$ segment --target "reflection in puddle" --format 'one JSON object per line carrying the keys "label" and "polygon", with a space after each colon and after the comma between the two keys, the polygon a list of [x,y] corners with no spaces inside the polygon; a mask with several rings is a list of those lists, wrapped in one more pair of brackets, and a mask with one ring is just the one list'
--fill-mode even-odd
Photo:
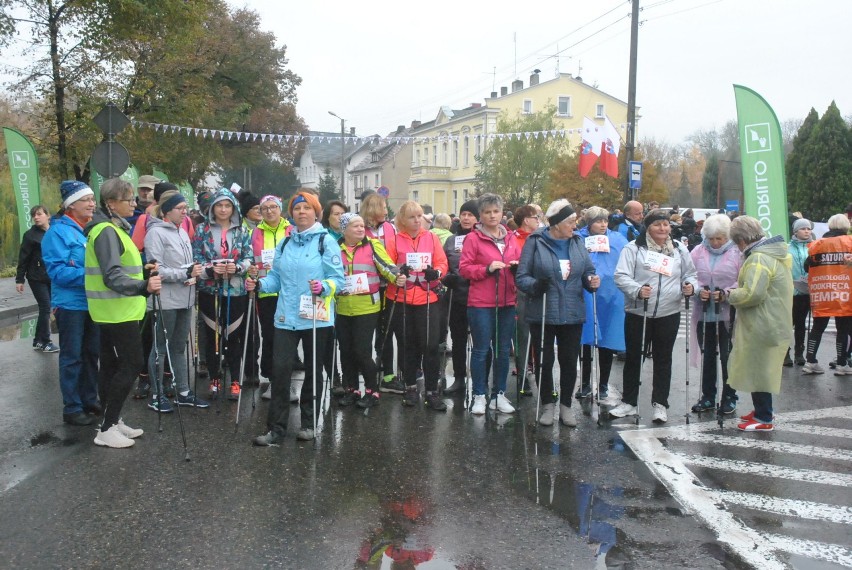
{"label": "reflection in puddle", "polygon": [[[10,321],[0,322],[0,342],[5,342],[28,338],[32,339],[35,335],[38,317],[34,317],[19,321]],[[51,334],[57,333],[55,321],[51,319]]]}
{"label": "reflection in puddle", "polygon": [[374,529],[362,544],[357,560],[358,568],[411,568],[433,560],[435,550],[418,531],[422,531],[428,523],[428,506],[425,501],[415,496],[410,496],[400,501],[383,501],[381,514],[378,528]]}

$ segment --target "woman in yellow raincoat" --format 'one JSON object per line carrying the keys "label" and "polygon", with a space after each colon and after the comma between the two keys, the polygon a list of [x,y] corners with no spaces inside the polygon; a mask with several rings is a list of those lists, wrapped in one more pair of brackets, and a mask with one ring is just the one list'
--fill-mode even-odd
{"label": "woman in yellow raincoat", "polygon": [[744,422],[737,425],[741,431],[773,431],[772,394],[780,393],[782,367],[789,340],[789,332],[792,327],[792,262],[783,236],[766,237],[758,220],[748,216],[739,216],[731,223],[730,238],[743,253],[745,259],[738,276],[737,287],[726,292],[729,303],[736,308],[733,349],[730,355],[730,386],[736,390],[751,392],[754,410],[741,418]]}

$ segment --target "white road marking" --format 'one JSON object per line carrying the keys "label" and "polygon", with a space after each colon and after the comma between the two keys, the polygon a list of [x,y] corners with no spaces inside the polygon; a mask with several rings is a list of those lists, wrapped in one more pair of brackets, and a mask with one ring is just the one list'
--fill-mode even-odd
{"label": "white road marking", "polygon": [[802,539],[798,539],[783,535],[769,534],[764,534],[763,538],[775,549],[815,559],[827,561],[848,568],[852,568],[852,549],[841,545],[825,543]]}
{"label": "white road marking", "polygon": [[831,437],[852,438],[852,430],[826,427],[814,425],[810,425],[791,422],[786,422],[783,424],[775,425],[775,430],[786,432],[820,436],[821,437]]}
{"label": "white road marking", "polygon": [[[746,434],[728,430],[728,435],[719,435],[716,422],[700,422],[691,424],[620,432],[622,439],[664,485],[678,502],[712,529],[722,542],[731,548],[748,563],[757,568],[787,568],[787,563],[778,558],[777,552],[786,552],[852,567],[852,549],[844,545],[830,544],[762,532],[749,526],[725,507],[725,503],[805,519],[852,525],[852,507],[786,499],[757,494],[720,490],[706,487],[686,464],[738,474],[787,479],[812,484],[850,486],[852,479],[845,468],[842,473],[802,469],[723,458],[690,455],[669,450],[661,440],[668,439],[690,443],[711,444],[719,451],[729,447],[758,450],[772,454],[793,454],[852,463],[852,450],[788,443],[773,440],[773,434]],[[852,419],[852,406],[778,414],[775,427],[785,426],[785,431],[821,436],[830,435],[818,426],[791,423],[830,418]],[[838,430],[829,430],[836,436]]]}
{"label": "white road marking", "polygon": [[773,497],[759,494],[720,490],[710,490],[709,494],[718,500],[731,504],[735,504],[749,509],[802,518],[842,524],[852,524],[852,507],[842,507],[821,503]]}
{"label": "white road marking", "polygon": [[711,469],[721,470],[760,476],[771,477],[803,482],[848,487],[852,487],[852,475],[841,473],[785,467],[762,463],[758,463],[729,459],[696,455],[685,455],[674,453],[686,464]]}

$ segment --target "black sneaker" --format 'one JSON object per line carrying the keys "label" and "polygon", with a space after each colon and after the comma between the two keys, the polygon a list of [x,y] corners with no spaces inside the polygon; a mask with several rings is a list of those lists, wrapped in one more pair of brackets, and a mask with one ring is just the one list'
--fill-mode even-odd
{"label": "black sneaker", "polygon": [[405,406],[415,406],[419,404],[420,400],[420,395],[416,385],[406,388],[403,397],[402,404]]}
{"label": "black sneaker", "polygon": [[582,386],[580,390],[576,393],[575,398],[579,400],[587,398],[592,395],[592,390],[590,385],[588,386]]}
{"label": "black sneaker", "polygon": [[736,402],[737,402],[736,398],[725,398],[720,406],[720,411],[722,414],[729,415],[735,412],[737,406]]}
{"label": "black sneaker", "polygon": [[425,406],[432,409],[436,411],[446,411],[447,407],[446,404],[440,396],[438,392],[426,392],[425,399]]}
{"label": "black sneaker", "polygon": [[178,394],[175,403],[179,406],[188,406],[200,408],[204,409],[209,407],[209,403],[203,399],[199,398],[190,390],[188,394],[185,396]]}
{"label": "black sneaker", "polygon": [[837,364],[836,360],[833,360],[829,362],[829,368],[832,369],[836,369],[837,365]]}
{"label": "black sneaker", "polygon": [[465,386],[465,382],[463,377],[456,377],[451,385],[445,388],[443,392],[444,395],[463,394]]}
{"label": "black sneaker", "polygon": [[150,394],[150,384],[148,380],[148,375],[142,375],[140,374],[138,378],[137,386],[133,396],[134,399],[147,399]]}
{"label": "black sneaker", "polygon": [[711,399],[702,397],[696,404],[691,407],[693,413],[699,413],[715,409],[715,404]]}
{"label": "black sneaker", "polygon": [[794,363],[790,356],[790,353],[788,349],[787,351],[784,358],[783,365],[785,367],[792,367]]}
{"label": "black sneaker", "polygon": [[394,376],[389,380],[383,380],[379,388],[380,392],[399,394],[405,394],[406,390],[405,385],[398,377]]}
{"label": "black sneaker", "polygon": [[88,415],[82,412],[67,414],[63,414],[63,421],[68,424],[79,427],[91,425],[98,421],[96,417],[91,415]]}
{"label": "black sneaker", "polygon": [[806,362],[806,360],[804,354],[800,353],[801,354],[796,354],[794,360],[795,364],[799,366],[803,366]]}
{"label": "black sneaker", "polygon": [[359,399],[356,405],[360,408],[367,409],[375,406],[380,403],[380,394],[377,392],[367,392]]}
{"label": "black sneaker", "polygon": [[340,399],[338,403],[339,406],[344,407],[350,406],[356,403],[361,397],[360,391],[350,390],[349,391],[345,391],[344,395]]}

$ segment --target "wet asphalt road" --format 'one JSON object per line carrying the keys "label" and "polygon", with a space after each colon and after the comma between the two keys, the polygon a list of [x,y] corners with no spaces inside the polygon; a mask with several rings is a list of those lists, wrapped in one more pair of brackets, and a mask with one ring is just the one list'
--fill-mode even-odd
{"label": "wet asphalt road", "polygon": [[[131,450],[108,450],[93,445],[93,429],[63,425],[55,356],[31,352],[29,338],[0,342],[4,403],[0,423],[0,559],[6,567],[41,568],[258,568],[391,568],[390,560],[423,568],[742,568],[751,566],[696,517],[689,513],[629,450],[613,425],[598,427],[590,417],[581,416],[579,428],[533,428],[534,400],[525,398],[515,416],[475,417],[464,412],[459,397],[447,413],[402,408],[399,396],[386,395],[369,416],[333,403],[316,446],[294,440],[295,428],[280,447],[252,448],[250,438],[264,431],[266,403],[259,400],[253,411],[249,391],[244,394],[240,427],[234,428],[236,403],[222,402],[221,411],[183,409],[190,462],[186,462],[176,413],[162,417],[163,432],[157,432],[157,415],[139,401],[128,400],[123,416],[127,424],[147,431]],[[826,377],[801,379],[794,369],[785,372],[784,391],[776,406],[780,412],[851,404],[850,380]],[[683,356],[681,340],[677,346],[669,425],[683,424]],[[640,408],[647,422],[650,409],[648,385],[644,386]],[[830,361],[833,337],[825,338],[820,361]],[[795,568],[834,568],[806,563],[784,557]],[[838,503],[850,502],[843,488],[832,491]],[[621,363],[615,363],[612,382],[620,387]],[[637,430],[629,421],[620,429]]]}

